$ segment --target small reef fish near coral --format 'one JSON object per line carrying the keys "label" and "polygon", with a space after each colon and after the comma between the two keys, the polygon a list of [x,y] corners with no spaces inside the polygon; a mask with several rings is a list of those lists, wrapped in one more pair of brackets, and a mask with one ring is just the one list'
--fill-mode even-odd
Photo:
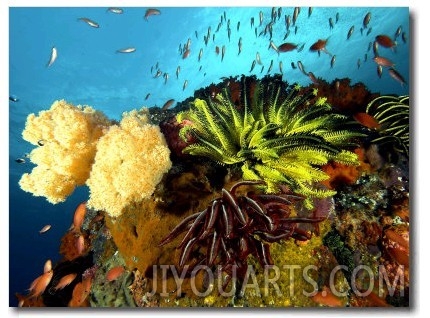
{"label": "small reef fish near coral", "polygon": [[[18,307],[405,307],[409,306],[411,260],[409,236],[409,99],[408,40],[409,36],[408,11],[400,11],[403,24],[385,25],[381,22],[382,8],[291,7],[207,8],[187,17],[187,30],[171,22],[182,16],[181,8],[130,8],[108,7],[86,12],[82,7],[72,21],[91,44],[105,32],[119,38],[103,44],[98,58],[87,62],[108,70],[102,75],[85,73],[92,81],[75,96],[58,97],[50,106],[19,109],[23,130],[19,132],[19,151],[13,155],[13,175],[19,175],[14,190],[21,196],[42,202],[65,216],[67,224],[59,240],[59,260],[46,251],[42,273],[39,267],[24,289],[12,291]],[[46,66],[44,76],[59,76],[69,82],[70,56],[70,48],[57,40]],[[89,106],[84,97],[99,89],[106,93],[96,104],[112,102],[127,105],[125,110]],[[45,240],[61,228],[53,219],[39,230],[38,238]],[[15,94],[9,97],[11,111],[29,98],[20,92],[17,79],[10,89],[21,97],[19,105]],[[112,25],[128,18],[128,34],[110,33]],[[80,54],[85,62],[90,49]],[[130,36],[138,28],[140,39]],[[115,77],[118,87],[106,81]],[[57,62],[57,46],[62,52]],[[11,211],[18,202],[10,201]]]}

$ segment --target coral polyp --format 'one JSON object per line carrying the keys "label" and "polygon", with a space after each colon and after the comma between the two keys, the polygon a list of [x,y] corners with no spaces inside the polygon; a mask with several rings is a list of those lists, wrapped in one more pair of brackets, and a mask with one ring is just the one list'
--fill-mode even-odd
{"label": "coral polyp", "polygon": [[[319,167],[331,161],[347,164],[358,164],[357,156],[347,148],[354,146],[353,139],[363,135],[357,129],[357,125],[343,115],[334,113],[326,98],[314,98],[318,91],[314,89],[304,93],[298,84],[285,91],[275,85],[267,86],[257,83],[251,97],[247,97],[245,84],[243,90],[243,106],[240,110],[229,97],[229,92],[225,88],[223,93],[207,100],[197,99],[192,103],[190,109],[177,115],[177,121],[185,126],[179,131],[184,140],[191,136],[197,141],[184,148],[183,153],[207,157],[222,165],[235,165],[241,167],[243,180],[262,180],[266,182],[268,193],[277,193],[280,185],[287,185],[293,192],[306,196],[305,205],[312,209],[312,198],[324,198],[332,195],[336,192],[321,187],[318,183],[329,178]],[[316,101],[311,104],[311,99]]]}
{"label": "coral polyp", "polygon": [[191,267],[203,264],[208,266],[219,265],[218,269],[227,274],[231,279],[233,271],[240,280],[246,272],[248,264],[248,256],[253,255],[258,261],[262,267],[273,264],[270,252],[270,243],[278,242],[291,238],[301,241],[309,240],[313,236],[311,232],[301,228],[299,224],[308,223],[318,224],[326,218],[321,216],[297,217],[291,216],[293,202],[304,199],[288,193],[275,194],[267,194],[251,191],[244,195],[238,196],[236,192],[239,187],[265,185],[265,181],[242,181],[233,185],[230,190],[222,189],[222,196],[212,201],[203,211],[190,215],[180,223],[158,244],[162,246],[172,241],[180,235],[186,232],[178,246],[181,250],[179,267],[183,268],[188,262]]}

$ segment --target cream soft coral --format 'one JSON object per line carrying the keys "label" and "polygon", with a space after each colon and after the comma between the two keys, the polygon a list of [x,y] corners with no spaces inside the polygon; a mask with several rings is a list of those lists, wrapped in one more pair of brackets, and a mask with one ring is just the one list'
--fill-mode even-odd
{"label": "cream soft coral", "polygon": [[99,139],[94,163],[87,184],[90,189],[90,198],[87,205],[92,208],[105,211],[112,217],[118,217],[124,208],[132,202],[138,202],[152,195],[157,184],[161,181],[163,174],[169,170],[172,164],[170,160],[170,151],[164,137],[158,126],[149,123],[147,108],[139,111],[135,110],[124,114],[120,124],[111,126],[106,134]]}
{"label": "cream soft coral", "polygon": [[22,134],[23,138],[38,147],[31,151],[30,160],[37,165],[30,174],[26,173],[22,176],[19,182],[22,189],[36,196],[45,196],[50,203],[56,203],[64,201],[73,191],[76,186],[84,185],[88,178],[95,155],[97,141],[112,123],[101,113],[88,106],[75,106],[63,100],[54,102],[49,110],[40,111],[38,115],[30,114],[27,118],[26,125]]}

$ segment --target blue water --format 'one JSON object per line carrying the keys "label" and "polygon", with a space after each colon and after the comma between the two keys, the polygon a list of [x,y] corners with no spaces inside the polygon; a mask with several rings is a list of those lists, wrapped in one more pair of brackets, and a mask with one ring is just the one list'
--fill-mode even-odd
{"label": "blue water", "polygon": [[[283,78],[290,83],[310,84],[311,80],[297,69],[291,69],[291,62],[301,61],[307,70],[329,82],[337,78],[349,77],[352,83],[363,82],[370,91],[385,94],[409,94],[410,53],[409,8],[316,7],[308,18],[308,7],[302,7],[296,23],[297,29],[296,35],[293,26],[287,39],[283,40],[286,30],[284,15],[293,15],[293,7],[283,7],[281,17],[273,26],[273,42],[278,45],[284,42],[305,44],[303,51],[277,54],[273,49],[269,49],[269,34],[257,37],[249,22],[253,16],[258,33],[264,30],[264,26],[270,21],[271,7],[250,7],[160,8],[162,14],[143,19],[146,8],[124,8],[124,14],[115,14],[103,8],[11,8],[9,10],[9,94],[19,98],[17,102],[9,102],[9,267],[9,306],[17,306],[15,292],[24,293],[34,278],[41,274],[46,259],[59,260],[58,250],[61,237],[70,226],[74,209],[78,203],[87,199],[88,191],[85,187],[76,190],[63,204],[52,205],[43,198],[35,197],[19,188],[18,181],[23,173],[30,172],[33,167],[30,163],[19,164],[14,161],[32,150],[32,145],[23,140],[21,135],[28,114],[48,109],[56,99],[65,99],[72,104],[86,104],[104,112],[110,119],[119,119],[122,112],[145,106],[162,106],[169,98],[179,102],[194,94],[194,90],[220,81],[221,77],[244,74],[260,77],[266,75],[271,59],[273,63],[272,75],[279,72],[279,61],[283,62]],[[380,47],[379,54],[393,61],[396,69],[405,79],[407,85],[402,85],[389,76],[387,69],[378,78],[372,50],[368,51],[368,44],[379,34],[386,34],[393,38],[399,25],[406,34],[406,44],[398,37],[396,51]],[[332,69],[329,54],[310,52],[309,47],[319,39],[328,39],[327,50],[337,57]],[[186,59],[182,58],[178,48],[191,40],[191,53]],[[58,49],[58,58],[51,67],[46,67],[53,45]],[[262,74],[258,64],[251,74],[250,69],[258,51],[265,69]],[[231,36],[229,41],[226,20],[217,33],[217,27],[224,12],[230,21]],[[367,29],[360,32],[366,12],[371,12],[371,19]],[[170,74],[166,84],[163,76],[154,78],[157,63],[161,72]],[[88,18],[99,23],[100,28],[94,28],[77,18]],[[224,44],[226,48],[224,60],[214,52],[217,45],[221,49]],[[136,47],[134,53],[115,53],[119,48]],[[38,232],[46,224],[52,224],[51,230],[41,236]],[[337,12],[340,20],[330,29],[328,21],[330,17],[334,20]],[[205,46],[203,38],[208,31],[211,27],[210,41]],[[238,56],[238,41],[241,36],[243,45],[242,52]],[[259,11],[263,12],[263,25],[259,26]],[[354,25],[354,32],[348,41],[347,32]],[[181,69],[178,80],[175,73],[179,65]],[[203,53],[199,63],[198,56],[201,48]],[[356,66],[359,58],[362,66]],[[189,86],[183,88],[186,79]],[[373,30],[367,35],[370,26]]]}

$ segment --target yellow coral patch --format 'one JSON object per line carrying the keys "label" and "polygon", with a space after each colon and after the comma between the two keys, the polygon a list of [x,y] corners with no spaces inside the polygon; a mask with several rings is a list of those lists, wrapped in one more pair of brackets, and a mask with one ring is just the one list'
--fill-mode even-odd
{"label": "yellow coral patch", "polygon": [[156,186],[161,180],[163,174],[171,168],[170,151],[164,138],[158,126],[150,124],[146,112],[134,110],[128,113],[124,113],[120,125],[111,126],[109,130],[99,141],[97,145],[97,151],[91,173],[87,183],[90,189],[90,198],[87,206],[100,210],[105,210],[112,218],[120,215],[125,207],[134,202],[138,202],[152,195]]}
{"label": "yellow coral patch", "polygon": [[22,135],[24,139],[37,146],[30,154],[30,160],[37,165],[30,174],[24,174],[19,182],[22,189],[36,196],[45,196],[50,203],[56,203],[64,201],[73,191],[76,186],[83,185],[88,178],[95,154],[97,142],[111,122],[101,113],[88,106],[75,106],[63,100],[54,102],[49,110],[40,111],[38,115],[30,114],[27,118],[26,125]]}

